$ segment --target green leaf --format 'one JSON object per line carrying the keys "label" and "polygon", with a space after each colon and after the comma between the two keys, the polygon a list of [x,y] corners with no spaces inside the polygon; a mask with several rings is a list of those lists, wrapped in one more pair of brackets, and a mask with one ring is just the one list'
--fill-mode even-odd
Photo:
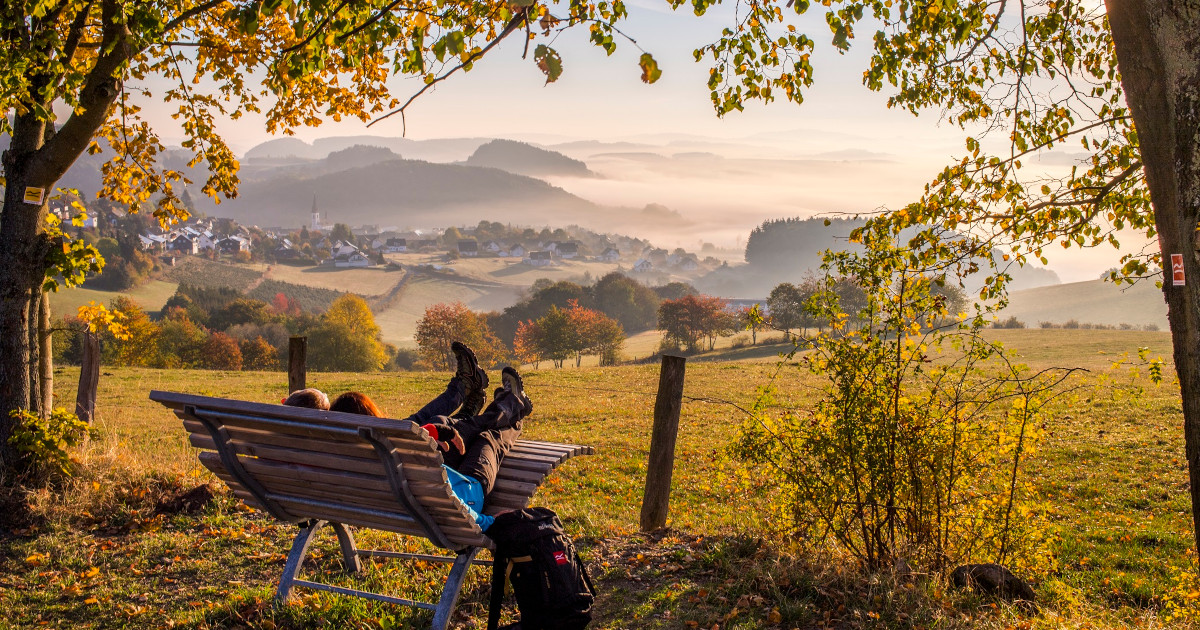
{"label": "green leaf", "polygon": [[546,84],[554,82],[562,75],[562,60],[558,53],[552,48],[543,44],[536,46],[534,58],[539,68],[547,77]]}
{"label": "green leaf", "polygon": [[642,69],[642,73],[641,77],[643,82],[653,84],[660,78],[662,73],[652,55],[648,53],[643,53],[640,58],[639,65]]}

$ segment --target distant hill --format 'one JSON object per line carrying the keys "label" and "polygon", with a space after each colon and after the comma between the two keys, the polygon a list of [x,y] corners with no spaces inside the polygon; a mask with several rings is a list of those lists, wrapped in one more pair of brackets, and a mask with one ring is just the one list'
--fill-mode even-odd
{"label": "distant hill", "polygon": [[[386,159],[385,150],[360,147],[330,156],[324,160],[261,171],[253,178],[242,182],[238,198],[216,205],[206,198],[197,199],[197,209],[212,215],[229,217],[244,223],[265,226],[296,226],[308,223],[314,196],[327,221],[352,224],[407,225],[447,225],[463,221],[474,223],[482,219],[528,223],[581,221],[595,213],[595,205],[539,180],[489,168],[399,159]],[[366,163],[346,169],[343,164]]]}
{"label": "distant hill", "polygon": [[273,139],[255,146],[248,150],[244,157],[248,159],[272,159],[287,158],[303,160],[321,160],[333,153],[359,145],[381,147],[388,149],[406,158],[438,162],[455,162],[465,160],[481,145],[489,140],[484,138],[457,138],[422,140],[414,140],[400,137],[364,136],[340,136],[318,139],[310,143],[294,138]]}
{"label": "distant hill", "polygon": [[[765,297],[780,282],[799,282],[808,274],[818,272],[822,262],[822,253],[829,248],[839,251],[861,251],[861,247],[848,242],[848,238],[851,231],[865,223],[859,219],[830,219],[827,226],[824,218],[787,218],[766,221],[752,231],[747,240],[745,259],[747,264],[720,268],[697,280],[695,286],[702,291],[726,297],[753,298]],[[1021,267],[1013,265],[1006,270],[1013,277],[1009,287],[1012,291],[1046,285],[1057,284],[1061,281],[1053,270],[1031,266]],[[968,286],[968,291],[975,291],[974,287]]]}
{"label": "distant hill", "polygon": [[584,177],[594,176],[585,163],[568,157],[562,154],[533,146],[525,143],[508,140],[494,140],[480,146],[466,161],[467,165],[496,168],[517,174],[532,176],[561,175]]}
{"label": "distant hill", "polygon": [[1100,280],[1093,280],[1014,291],[1010,294],[1009,306],[1000,314],[1004,318],[1015,316],[1029,327],[1037,327],[1041,321],[1061,324],[1073,319],[1081,323],[1114,325],[1127,324],[1140,327],[1153,323],[1163,330],[1167,330],[1167,308],[1161,291],[1152,281],[1142,281],[1134,285],[1118,285]]}

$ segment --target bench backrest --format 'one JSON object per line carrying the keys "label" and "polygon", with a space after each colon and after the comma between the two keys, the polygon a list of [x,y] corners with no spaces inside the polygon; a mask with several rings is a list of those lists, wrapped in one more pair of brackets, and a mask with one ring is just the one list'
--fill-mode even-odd
{"label": "bench backrest", "polygon": [[[200,462],[230,486],[236,496],[282,520],[293,523],[317,518],[351,525],[425,537],[443,548],[458,550],[468,546],[492,546],[451,492],[436,443],[409,421],[159,391],[151,391],[150,398],[173,409],[189,432],[191,444],[201,449]],[[573,455],[593,453],[589,447],[520,440],[504,459],[494,488],[486,500],[488,512],[525,507],[536,488],[552,469]]]}

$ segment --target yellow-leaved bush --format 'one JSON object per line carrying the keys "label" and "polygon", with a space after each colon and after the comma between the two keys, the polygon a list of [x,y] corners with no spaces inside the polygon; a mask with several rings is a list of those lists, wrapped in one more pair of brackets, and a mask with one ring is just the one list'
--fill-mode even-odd
{"label": "yellow-leaved bush", "polygon": [[[797,341],[797,350],[785,359],[825,379],[812,408],[778,411],[775,384],[764,388],[734,447],[734,455],[757,470],[762,484],[771,486],[772,513],[777,523],[796,535],[795,540],[829,543],[873,570],[889,567],[901,559],[934,571],[966,562],[998,562],[1027,573],[1052,569],[1043,510],[1020,474],[1042,435],[1040,412],[1068,371],[1050,370],[1034,374],[1014,363],[1000,345],[983,339],[984,312],[972,318],[955,317],[944,287],[946,269],[922,267],[884,231],[857,234],[866,251],[827,256],[825,285],[808,307],[831,325],[824,334]],[[864,309],[844,314],[834,287],[850,278],[868,294]]]}

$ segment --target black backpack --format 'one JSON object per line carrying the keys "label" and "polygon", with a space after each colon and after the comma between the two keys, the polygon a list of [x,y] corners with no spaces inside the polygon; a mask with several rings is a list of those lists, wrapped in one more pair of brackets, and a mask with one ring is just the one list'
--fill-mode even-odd
{"label": "black backpack", "polygon": [[497,630],[505,583],[510,578],[520,613],[520,630],[582,630],[590,623],[595,590],[570,538],[565,534],[562,523],[553,511],[545,508],[527,508],[498,515],[486,533],[495,543],[488,630]]}

